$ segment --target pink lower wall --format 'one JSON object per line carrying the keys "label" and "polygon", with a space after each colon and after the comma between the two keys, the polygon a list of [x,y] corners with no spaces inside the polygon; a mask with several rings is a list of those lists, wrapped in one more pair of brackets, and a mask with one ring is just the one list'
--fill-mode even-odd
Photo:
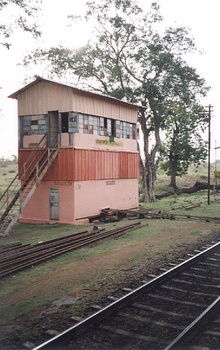
{"label": "pink lower wall", "polygon": [[117,179],[115,180],[85,181],[79,182],[75,182],[75,190],[74,201],[75,205],[74,207],[75,219],[96,215],[100,213],[101,209],[105,208],[120,209],[127,209],[136,208],[139,206],[138,189],[138,179]]}
{"label": "pink lower wall", "polygon": [[128,209],[137,208],[139,204],[138,193],[138,179],[120,179],[110,180],[90,181],[42,181],[26,206],[22,211],[20,218],[20,222],[33,223],[44,223],[51,222],[50,215],[50,207],[49,196],[50,188],[58,189],[59,195],[59,220],[54,220],[61,223],[78,224],[78,220],[92,216],[99,215],[102,208],[123,209]]}
{"label": "pink lower wall", "polygon": [[25,207],[22,211],[19,221],[22,222],[37,223],[41,223],[50,222],[50,209],[49,196],[50,188],[59,188],[59,222],[64,223],[74,223],[74,183],[71,181],[42,181]]}

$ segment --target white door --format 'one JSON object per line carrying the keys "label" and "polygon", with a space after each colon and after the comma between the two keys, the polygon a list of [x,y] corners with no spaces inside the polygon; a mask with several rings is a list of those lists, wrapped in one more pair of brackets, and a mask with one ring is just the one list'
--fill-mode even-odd
{"label": "white door", "polygon": [[59,220],[59,190],[56,188],[50,188],[49,194],[50,212],[50,219],[53,220]]}

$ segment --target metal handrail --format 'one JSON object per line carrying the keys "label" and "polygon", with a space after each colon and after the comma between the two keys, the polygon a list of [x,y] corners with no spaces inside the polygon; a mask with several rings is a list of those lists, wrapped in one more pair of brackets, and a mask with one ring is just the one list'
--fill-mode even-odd
{"label": "metal handrail", "polygon": [[[30,178],[33,173],[36,169],[36,172],[33,178],[31,179],[30,179],[29,183],[35,181],[35,180],[37,181],[42,172],[45,167],[46,163],[50,164],[49,163],[49,162],[52,158],[52,156],[57,149],[58,149],[59,143],[57,143],[53,148],[49,148],[45,149],[45,150],[42,155],[40,159],[35,163],[35,167],[30,175]],[[47,157],[44,156],[48,155],[47,156]]]}
{"label": "metal handrail", "polygon": [[[45,150],[41,157],[35,165],[34,169],[33,170],[29,176],[27,180],[21,188],[21,210],[27,204],[28,199],[30,198],[26,199],[29,195],[34,187],[34,185],[38,186],[39,183],[42,179],[45,174],[44,170],[46,169],[47,172],[48,168],[49,165],[52,164],[54,154],[56,157],[56,153],[54,153],[58,150],[59,144],[58,142],[53,148],[49,148]],[[25,198],[22,198],[23,191],[24,191],[27,184],[28,184],[29,191]]]}
{"label": "metal handrail", "polygon": [[[19,179],[20,177],[19,175],[23,173],[23,171],[25,168],[27,163],[29,160],[38,149],[43,140],[45,139],[47,134],[44,134],[44,135],[37,145],[29,155],[27,159],[21,167],[19,171],[15,176],[13,180],[11,182],[7,188],[3,193],[0,198],[0,203],[3,198],[9,191],[9,190],[12,186],[16,179]],[[25,169],[28,170],[29,167]],[[3,207],[2,205],[0,209]],[[19,183],[20,185],[20,182]],[[17,184],[16,185],[17,187]]]}
{"label": "metal handrail", "polygon": [[[53,159],[53,155],[54,155],[59,146],[59,142],[52,148],[46,148],[38,161],[36,163],[36,157],[32,157],[35,153],[36,155],[39,148],[43,148],[44,144],[40,147],[46,136],[45,134],[35,148],[30,154],[25,162],[22,166],[17,174],[3,194],[0,199],[1,202],[4,197],[6,197],[0,208],[1,213],[0,220],[1,221],[8,216],[18,199],[20,196],[20,206],[19,211],[25,206],[30,197],[22,202],[22,194],[28,183],[30,193],[33,190],[35,184],[38,185],[38,184],[44,175],[44,173],[42,177],[43,170],[46,168],[46,164],[50,165],[50,163]],[[18,181],[15,183],[16,179]]]}
{"label": "metal handrail", "polygon": [[[33,164],[33,162],[35,166],[34,159],[31,157],[35,154],[37,154],[37,150],[38,152],[39,148],[42,148],[42,150],[44,145],[45,147],[46,143],[42,144],[42,146],[40,146],[42,142],[43,142],[47,135],[48,134],[44,134],[44,135],[40,141],[34,149],[29,155],[27,159],[21,167],[19,171],[19,175],[18,174],[19,178],[20,180],[25,179],[25,177],[28,169],[29,170]],[[19,176],[20,175],[20,174],[24,174],[22,176]],[[29,164],[28,165],[29,160],[31,160]],[[31,159],[32,158],[32,161]]]}
{"label": "metal handrail", "polygon": [[[9,201],[10,194],[10,190],[12,194],[13,192],[13,196],[15,195],[15,191],[20,190],[20,180],[21,180],[26,176],[27,170],[31,169],[31,165],[32,167],[34,162],[33,157],[34,154],[37,154],[37,150],[40,148],[43,148],[44,144],[42,144],[46,137],[46,133],[42,138],[30,154],[24,163],[21,167],[19,171],[15,176],[13,180],[12,180],[7,188],[3,193],[0,198],[0,204],[1,202],[0,211],[4,208],[4,207],[9,205],[10,199]],[[34,165],[34,167],[36,163],[35,161]],[[35,168],[33,167],[32,171]]]}
{"label": "metal handrail", "polygon": [[[25,206],[29,200],[42,179],[46,173],[49,167],[52,163],[57,155],[59,150],[59,140],[55,146],[50,148],[46,148],[37,163],[35,158],[34,166],[31,168],[33,161],[32,159],[30,163],[26,168],[27,161],[31,159],[34,153],[36,153],[40,145],[46,136],[46,133],[38,144],[28,157],[26,162],[24,163],[19,172],[8,187],[4,194],[7,194],[7,207],[5,202],[0,209],[0,210],[5,206],[5,208],[1,214],[0,219],[0,223],[2,224],[1,229],[5,226],[4,223],[5,220],[11,212],[15,205],[18,199],[20,199],[20,206],[16,208],[16,213],[12,215],[14,216],[10,223],[7,227],[6,231],[8,233],[10,229],[14,224],[17,220],[21,211]],[[19,184],[19,189],[15,192],[16,184],[13,190],[14,192],[9,202],[8,197],[9,189],[17,178],[19,178],[18,184]],[[24,169],[30,171],[25,174]],[[28,192],[24,193],[26,188],[28,188]],[[22,175],[19,177],[19,174],[24,174]],[[23,180],[23,183],[19,182]],[[1,195],[1,200],[3,197]]]}

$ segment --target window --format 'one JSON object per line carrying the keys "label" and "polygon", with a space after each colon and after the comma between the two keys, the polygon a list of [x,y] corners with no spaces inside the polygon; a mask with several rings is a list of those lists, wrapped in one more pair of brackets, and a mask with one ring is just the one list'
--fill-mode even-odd
{"label": "window", "polygon": [[[97,135],[104,136],[113,136],[118,138],[135,139],[138,134],[136,128],[136,124],[132,124],[127,122],[114,119],[90,115],[73,112],[62,112],[61,115],[61,133],[74,133],[78,132],[80,133]],[[21,123],[21,134],[24,135],[44,135],[47,131],[47,115],[36,115],[34,116],[26,116],[20,117]]]}
{"label": "window", "polygon": [[47,115],[39,115],[35,116],[29,116],[21,117],[21,131],[23,134],[24,135],[35,135],[33,134],[41,135],[45,134],[47,130]]}
{"label": "window", "polygon": [[99,120],[99,131],[98,135],[104,136],[105,134],[104,122],[104,118],[102,117],[100,117]]}
{"label": "window", "polygon": [[[69,123],[68,128],[69,126],[68,132],[77,132],[86,134],[90,134],[104,136],[113,136],[118,138],[122,138],[135,139],[136,135],[136,125],[126,122],[121,121],[114,119],[102,117],[88,115],[79,113],[75,113],[71,112],[72,113],[62,113],[64,120],[65,119],[64,115],[67,114],[69,115]],[[62,125],[66,125],[63,119],[62,121]],[[61,132],[67,132],[63,131]],[[63,130],[63,126],[62,129]]]}
{"label": "window", "polygon": [[78,114],[76,113],[71,112],[69,113],[68,114],[68,131],[73,133],[78,132]]}

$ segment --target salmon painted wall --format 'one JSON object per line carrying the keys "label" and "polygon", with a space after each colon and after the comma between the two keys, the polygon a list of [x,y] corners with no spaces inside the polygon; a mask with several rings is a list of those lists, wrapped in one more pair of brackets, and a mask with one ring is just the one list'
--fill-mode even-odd
{"label": "salmon painted wall", "polygon": [[120,180],[110,180],[94,181],[79,181],[74,182],[70,181],[42,181],[25,208],[23,210],[20,217],[20,222],[31,223],[44,223],[51,222],[50,213],[49,192],[50,188],[56,188],[59,192],[59,220],[54,220],[60,223],[74,224],[78,224],[77,220],[95,215],[99,215],[102,208],[125,209],[138,208],[139,203],[138,198],[138,179]]}
{"label": "salmon painted wall", "polygon": [[42,181],[39,186],[34,193],[27,205],[23,210],[20,217],[20,222],[35,223],[41,223],[50,222],[50,213],[49,192],[50,188],[59,188],[59,223],[74,223],[74,183],[70,181],[66,182],[65,181],[57,183],[56,181]]}
{"label": "salmon painted wall", "polygon": [[137,151],[137,141],[133,139],[118,138],[114,137],[114,142],[109,142],[109,137],[89,134],[83,134],[77,133],[73,135],[73,146],[77,148],[99,149],[106,150],[124,150],[133,152]]}
{"label": "salmon painted wall", "polygon": [[[24,135],[23,140],[23,146],[24,150],[26,148],[32,148],[32,149],[36,147],[42,139],[42,135]],[[47,138],[45,138],[44,145],[45,146],[41,146],[45,148],[46,148],[47,142]]]}
{"label": "salmon painted wall", "polygon": [[75,182],[74,187],[75,191],[74,200],[74,213],[75,219],[83,218],[89,216],[98,215],[103,208],[121,209],[125,209],[138,208],[139,204],[138,193],[138,179],[119,179],[117,180],[87,181]]}

